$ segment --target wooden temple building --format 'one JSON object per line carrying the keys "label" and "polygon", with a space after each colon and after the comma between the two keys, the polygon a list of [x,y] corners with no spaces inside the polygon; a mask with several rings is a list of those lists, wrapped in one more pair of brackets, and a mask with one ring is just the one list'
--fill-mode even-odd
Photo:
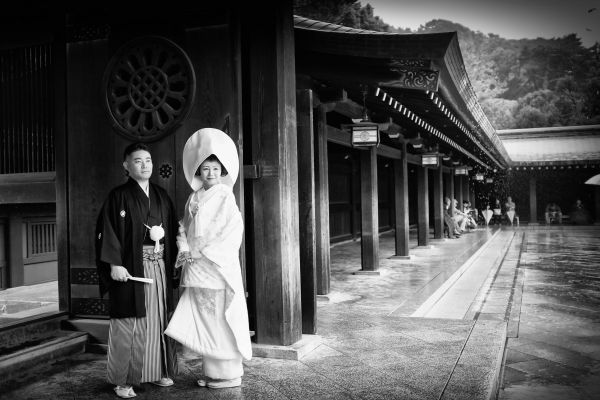
{"label": "wooden temple building", "polygon": [[530,223],[543,222],[546,204],[555,203],[561,208],[566,223],[570,223],[568,215],[577,199],[581,200],[592,221],[600,222],[600,185],[585,184],[591,177],[600,174],[600,125],[577,126],[501,130],[497,132],[511,159],[510,166],[502,179],[506,182],[506,191],[520,203],[519,216]]}
{"label": "wooden temple building", "polygon": [[[304,334],[316,334],[316,295],[329,293],[330,243],[342,240],[361,239],[363,273],[377,273],[379,266],[378,233],[394,229],[397,257],[409,257],[409,226],[417,226],[419,246],[427,246],[432,238],[443,238],[443,197],[475,200],[474,173],[500,174],[510,168],[510,157],[477,101],[464,67],[456,33],[420,34],[391,34],[353,29],[294,16],[290,0],[284,0],[252,17],[229,1],[150,12],[97,9],[82,6],[68,9],[36,7],[22,11],[0,27],[1,92],[0,221],[2,287],[25,285],[23,247],[47,234],[52,244],[44,256],[52,257],[59,289],[59,311],[49,317],[65,319],[103,339],[97,332],[107,328],[107,299],[99,296],[94,258],[94,228],[99,209],[110,189],[124,181],[121,160],[123,147],[135,140],[147,142],[153,152],[154,181],[166,189],[180,211],[190,191],[181,167],[182,148],[190,135],[204,126],[222,129],[237,142],[242,169],[234,191],[245,218],[245,239],[241,250],[253,338],[257,344],[289,346],[300,341]],[[55,226],[39,236],[23,233],[29,222]]]}

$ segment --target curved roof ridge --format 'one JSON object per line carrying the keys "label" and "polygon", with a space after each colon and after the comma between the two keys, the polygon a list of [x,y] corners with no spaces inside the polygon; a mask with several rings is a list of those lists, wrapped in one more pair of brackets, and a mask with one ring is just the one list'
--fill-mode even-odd
{"label": "curved roof ridge", "polygon": [[294,15],[294,24],[295,28],[322,31],[343,33],[362,34],[394,35],[408,35],[405,33],[385,32],[354,28],[332,23],[310,19],[302,16]]}
{"label": "curved roof ridge", "polygon": [[559,126],[546,127],[526,128],[519,128],[496,130],[499,135],[523,134],[534,133],[566,133],[576,131],[576,132],[587,131],[591,131],[600,133],[600,127],[599,123],[594,125],[581,125]]}

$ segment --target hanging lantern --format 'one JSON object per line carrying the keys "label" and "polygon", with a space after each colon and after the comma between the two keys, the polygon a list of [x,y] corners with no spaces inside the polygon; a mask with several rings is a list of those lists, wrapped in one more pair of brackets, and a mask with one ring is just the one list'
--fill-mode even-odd
{"label": "hanging lantern", "polygon": [[439,165],[439,158],[437,153],[425,153],[427,154],[422,154],[421,159],[421,165],[425,167],[425,166],[430,167],[438,167]]}

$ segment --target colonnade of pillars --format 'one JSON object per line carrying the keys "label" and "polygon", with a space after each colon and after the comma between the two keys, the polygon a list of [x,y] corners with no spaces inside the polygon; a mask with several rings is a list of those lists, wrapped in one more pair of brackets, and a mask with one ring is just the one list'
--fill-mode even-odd
{"label": "colonnade of pillars", "polygon": [[[259,344],[289,345],[300,340],[303,334],[316,333],[316,295],[329,293],[330,268],[328,166],[327,151],[328,129],[326,115],[336,104],[321,103],[309,90],[297,90],[293,52],[293,24],[290,1],[284,1],[261,16],[260,29],[254,29],[248,39],[250,71],[249,102],[252,106],[249,124],[252,140],[248,157],[260,172],[259,177],[252,182],[253,238],[249,245],[253,247],[253,265],[255,278],[256,325],[255,339]],[[361,151],[362,225],[362,269],[376,271],[379,267],[379,232],[377,186],[377,159],[379,147]],[[408,155],[404,145],[402,150],[387,148],[388,156],[394,160],[396,251],[398,256],[408,256]],[[429,240],[429,221],[427,171],[416,165],[419,172],[419,192],[424,201],[419,206],[419,214],[420,244]],[[439,209],[444,198],[438,196],[433,200]],[[264,84],[263,76],[279,77]]]}

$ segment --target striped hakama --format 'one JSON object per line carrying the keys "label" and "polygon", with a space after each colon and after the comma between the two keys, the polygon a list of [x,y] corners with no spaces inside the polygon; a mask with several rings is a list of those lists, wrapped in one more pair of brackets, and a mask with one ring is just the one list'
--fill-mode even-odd
{"label": "striped hakama", "polygon": [[146,317],[114,318],[110,319],[108,351],[107,376],[109,382],[116,385],[136,385],[140,383],[156,381],[168,376],[167,359],[167,347],[163,333],[167,325],[166,298],[166,280],[162,245],[160,252],[154,253],[154,246],[144,246],[143,251],[144,277],[153,279],[153,284],[135,283],[144,285]]}

